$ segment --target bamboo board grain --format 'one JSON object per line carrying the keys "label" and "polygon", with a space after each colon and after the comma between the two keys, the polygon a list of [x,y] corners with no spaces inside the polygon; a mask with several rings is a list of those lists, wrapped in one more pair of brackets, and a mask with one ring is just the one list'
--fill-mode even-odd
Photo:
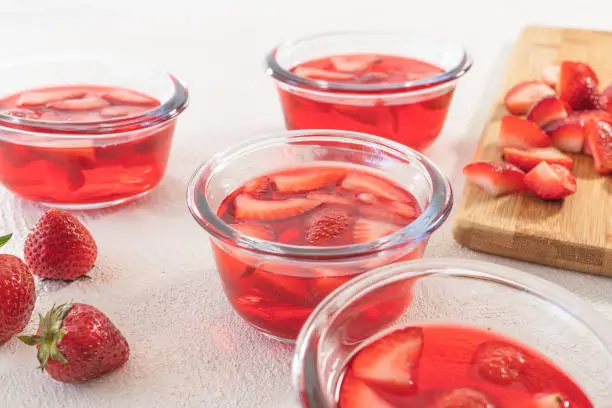
{"label": "bamboo board grain", "polygon": [[[598,176],[593,169],[592,158],[575,154],[574,172],[577,178],[577,192],[562,202],[545,202],[526,194],[498,197],[491,197],[475,185],[467,183],[458,204],[453,223],[453,236],[458,243],[475,250],[536,263],[593,274],[612,276],[612,177]],[[587,62],[595,69],[603,85],[612,83],[612,32],[529,26],[523,30],[512,51],[500,91],[472,161],[500,160],[500,153],[496,146],[497,136],[500,120],[507,113],[503,103],[504,94],[513,85],[523,80],[538,79],[542,67],[564,60],[578,60]]]}

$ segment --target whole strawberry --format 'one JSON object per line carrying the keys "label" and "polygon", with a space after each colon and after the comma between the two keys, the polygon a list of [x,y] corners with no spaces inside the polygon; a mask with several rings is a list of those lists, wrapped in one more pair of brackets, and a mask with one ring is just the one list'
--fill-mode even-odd
{"label": "whole strawberry", "polygon": [[[0,344],[4,343],[16,334],[22,331],[29,321],[35,304],[36,298],[34,280],[25,263],[20,259],[12,255],[4,254],[0,254]],[[11,235],[0,237],[0,246],[3,246],[10,239]]]}
{"label": "whole strawberry", "polygon": [[54,209],[47,212],[41,217],[26,239],[24,250],[24,258],[32,273],[42,278],[66,280],[74,280],[84,275],[93,267],[97,257],[97,246],[92,236],[85,226],[69,213]]}
{"label": "whole strawberry", "polygon": [[41,369],[46,372],[57,381],[68,383],[82,382],[91,380],[120,368],[129,358],[129,346],[125,338],[105,314],[96,308],[87,304],[75,303],[66,303],[52,308],[40,321],[37,334],[30,336],[19,336],[20,340],[29,345],[36,345],[38,352],[37,356]]}

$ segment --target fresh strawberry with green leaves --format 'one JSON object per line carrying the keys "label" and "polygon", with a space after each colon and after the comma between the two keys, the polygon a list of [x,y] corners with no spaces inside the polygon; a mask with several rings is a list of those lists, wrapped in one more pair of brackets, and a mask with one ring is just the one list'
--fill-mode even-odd
{"label": "fresh strawberry with green leaves", "polygon": [[116,370],[125,364],[129,360],[130,350],[127,340],[107,316],[98,309],[90,305],[79,303],[68,303],[57,306],[53,306],[45,315],[40,317],[39,327],[36,335],[18,337],[25,344],[38,347],[37,357],[41,370],[45,371],[55,380],[66,383],[73,383],[89,381]]}
{"label": "fresh strawberry with green leaves", "polygon": [[39,220],[26,239],[24,250],[24,259],[33,274],[41,278],[65,280],[74,280],[84,275],[92,269],[97,258],[98,252],[96,243],[90,232],[76,217],[64,211],[54,209],[46,212]]}
{"label": "fresh strawberry with green leaves", "polygon": [[[34,280],[26,265],[22,260],[15,256],[7,254],[0,254],[0,344],[5,342],[23,330],[29,321],[36,301],[36,296]],[[0,247],[6,244],[11,238],[13,234],[8,234],[0,237]]]}

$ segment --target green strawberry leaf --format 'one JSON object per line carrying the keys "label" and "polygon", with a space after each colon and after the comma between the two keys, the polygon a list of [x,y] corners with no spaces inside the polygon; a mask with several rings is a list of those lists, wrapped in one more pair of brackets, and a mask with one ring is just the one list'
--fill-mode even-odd
{"label": "green strawberry leaf", "polygon": [[3,236],[0,236],[0,247],[4,246],[12,237],[13,234],[11,233]]}

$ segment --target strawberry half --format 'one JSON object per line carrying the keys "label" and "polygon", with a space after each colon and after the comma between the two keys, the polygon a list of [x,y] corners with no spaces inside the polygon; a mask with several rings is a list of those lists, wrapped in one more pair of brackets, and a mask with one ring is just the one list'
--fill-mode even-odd
{"label": "strawberry half", "polygon": [[312,245],[331,245],[339,238],[343,237],[348,230],[351,222],[351,216],[344,208],[325,208],[316,212],[309,216],[305,223],[305,238],[308,243]]}
{"label": "strawberry half", "polygon": [[561,64],[558,94],[561,99],[569,104],[570,107],[575,110],[597,110],[602,108],[602,99],[598,88],[599,82],[596,74],[589,66],[583,63],[571,61],[565,61]]}
{"label": "strawberry half", "polygon": [[304,198],[291,198],[284,200],[268,201],[270,200],[260,200],[248,195],[239,195],[235,201],[235,215],[238,220],[278,220],[288,218],[308,212],[323,204],[319,201]]}
{"label": "strawberry half", "polygon": [[349,173],[340,186],[345,189],[362,193],[369,193],[379,198],[395,201],[413,201],[412,197],[404,190],[398,186],[378,177],[361,173]]}
{"label": "strawberry half", "polygon": [[537,166],[540,162],[546,162],[550,164],[557,164],[572,169],[573,165],[573,159],[569,156],[563,153],[558,149],[554,147],[549,147],[545,148],[534,148],[525,150],[514,148],[504,148],[503,152],[504,158],[507,162],[516,166],[526,172]]}
{"label": "strawberry half", "polygon": [[525,184],[528,190],[538,197],[547,200],[556,200],[561,199],[576,192],[576,181],[571,171],[564,167],[557,164],[550,164],[542,162],[525,175]]}
{"label": "strawberry half", "polygon": [[484,394],[471,388],[459,388],[448,392],[442,395],[433,408],[489,408],[494,407]]}
{"label": "strawberry half", "polygon": [[504,100],[506,108],[512,115],[522,115],[527,113],[537,101],[548,95],[554,95],[555,93],[551,87],[540,81],[528,81],[526,82],[521,82],[510,89],[507,93]]}
{"label": "strawberry half", "polygon": [[336,56],[331,58],[331,62],[336,70],[342,72],[346,72],[350,73],[364,71],[368,69],[373,65],[381,61],[381,58],[375,55],[353,55],[349,56]]}
{"label": "strawberry half", "polygon": [[403,392],[416,386],[415,379],[416,369],[422,352],[423,344],[423,332],[421,328],[415,327],[408,327],[394,332],[372,343],[357,354],[352,364],[352,369],[355,377],[389,390],[399,390]]}
{"label": "strawberry half", "polygon": [[473,357],[472,362],[479,375],[488,381],[501,385],[508,385],[519,380],[527,362],[527,356],[519,349],[509,344],[496,341],[492,341],[481,344]]}
{"label": "strawberry half", "polygon": [[583,148],[585,140],[585,132],[583,123],[579,118],[572,117],[552,124],[547,127],[546,131],[551,139],[552,145],[563,151],[573,153],[580,153]]}
{"label": "strawberry half", "polygon": [[535,103],[528,113],[527,119],[532,121],[541,127],[543,127],[555,121],[567,118],[568,114],[566,104],[554,95],[550,95],[541,99]]}
{"label": "strawberry half", "polygon": [[515,147],[524,149],[534,147],[547,147],[551,145],[550,137],[535,123],[529,120],[515,116],[504,116],[501,121],[498,139],[498,147]]}
{"label": "strawberry half", "polygon": [[331,81],[336,81],[351,80],[356,78],[354,74],[349,73],[329,71],[321,69],[309,67],[299,66],[293,70],[294,74],[300,76],[312,79],[326,80]]}
{"label": "strawberry half", "polygon": [[51,108],[59,110],[74,111],[84,111],[95,110],[109,106],[109,103],[103,99],[96,97],[86,97],[88,98],[76,99],[70,99],[56,102],[52,102],[47,105],[50,109]]}
{"label": "strawberry half", "polygon": [[345,378],[340,389],[339,400],[339,406],[343,408],[394,408],[394,407],[364,382],[348,374]]}
{"label": "strawberry half", "polygon": [[612,123],[604,120],[594,120],[586,122],[586,142],[593,157],[594,161],[594,167],[599,174],[607,174],[612,173]]}
{"label": "strawberry half", "polygon": [[560,74],[560,65],[551,65],[544,68],[541,73],[541,80],[546,84],[552,88],[556,88],[558,85]]}
{"label": "strawberry half", "polygon": [[395,232],[402,228],[402,225],[393,224],[388,222],[369,220],[371,219],[360,218],[355,221],[353,228],[353,237],[356,243],[361,243],[373,241],[394,233]]}
{"label": "strawberry half", "polygon": [[295,171],[287,172],[275,175],[272,178],[278,192],[288,194],[308,192],[321,188],[325,186],[339,182],[346,174],[346,170],[340,169],[333,169],[327,170],[319,169],[305,170],[301,169]]}
{"label": "strawberry half", "polygon": [[506,194],[521,192],[525,189],[524,179],[525,173],[517,167],[508,163],[482,162],[475,162],[464,167],[463,172],[468,181],[477,185],[493,196],[498,196]]}

